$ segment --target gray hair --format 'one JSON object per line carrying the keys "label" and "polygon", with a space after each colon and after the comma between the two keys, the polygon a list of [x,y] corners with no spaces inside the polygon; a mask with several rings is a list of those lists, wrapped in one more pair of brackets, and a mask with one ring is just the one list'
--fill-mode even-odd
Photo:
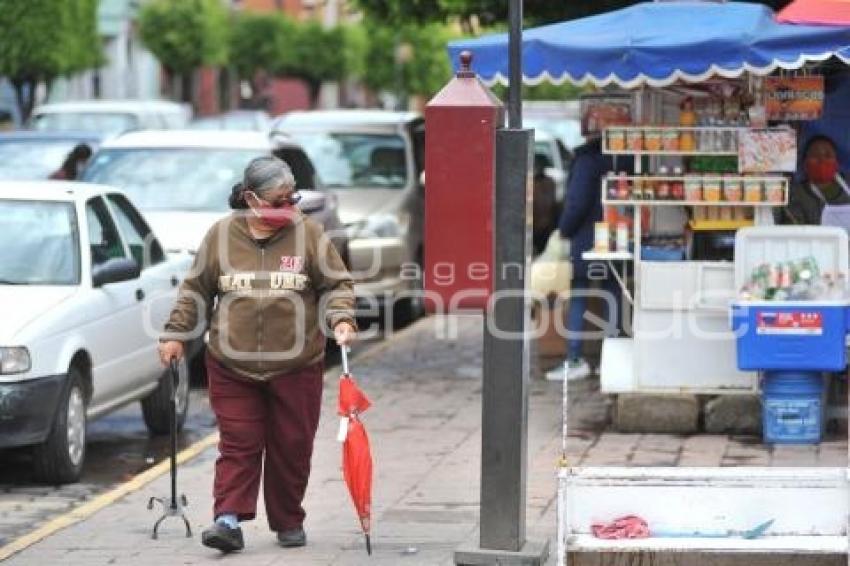
{"label": "gray hair", "polygon": [[296,183],[290,166],[284,161],[274,156],[264,156],[253,159],[244,170],[243,183],[245,190],[249,190],[261,197],[266,192],[282,186],[294,187]]}
{"label": "gray hair", "polygon": [[232,189],[229,202],[232,209],[247,209],[248,205],[245,199],[245,191],[251,191],[261,197],[265,192],[284,186],[295,187],[296,181],[289,165],[284,161],[274,156],[269,155],[256,158],[249,163],[244,172],[242,182],[236,184]]}

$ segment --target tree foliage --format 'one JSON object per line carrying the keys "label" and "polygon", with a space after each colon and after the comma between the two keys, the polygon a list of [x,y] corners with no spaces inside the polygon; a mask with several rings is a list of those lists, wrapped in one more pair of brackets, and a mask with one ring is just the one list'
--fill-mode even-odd
{"label": "tree foliage", "polygon": [[412,25],[392,27],[367,23],[366,30],[369,38],[365,66],[368,70],[363,79],[366,86],[377,91],[393,91],[398,94],[423,95],[430,95],[442,88],[451,76],[451,68],[445,48],[452,35],[444,25],[434,23],[421,26]]}
{"label": "tree foliage", "polygon": [[139,15],[139,32],[143,43],[153,53],[168,72],[185,75],[204,65],[223,64],[227,58],[227,39],[228,15],[220,0],[153,0],[142,6]]}
{"label": "tree foliage", "polygon": [[240,78],[251,80],[261,71],[272,73],[280,66],[281,58],[290,48],[295,31],[294,23],[278,13],[259,13],[245,12],[238,15],[234,22],[231,30],[229,50],[231,64],[236,70]]}
{"label": "tree foliage", "polygon": [[102,64],[101,44],[97,32],[97,0],[77,0],[70,2],[63,0],[0,0],[0,28],[4,31],[0,35],[0,75],[7,77],[13,85],[22,119],[28,119],[35,103],[35,93],[40,84],[48,86],[58,76],[71,74]]}
{"label": "tree foliage", "polygon": [[[340,80],[347,75],[348,64],[355,66],[359,63],[348,51],[347,40],[355,37],[345,28],[324,28],[316,21],[296,22],[279,13],[242,13],[235,20],[230,40],[230,61],[242,78],[253,82],[260,73],[300,78],[309,85],[311,96],[315,99],[323,82]],[[354,44],[354,53],[361,50]]]}
{"label": "tree foliage", "polygon": [[[371,19],[392,24],[407,23],[419,23],[457,19],[469,29],[473,20],[484,26],[506,21],[508,16],[508,2],[504,0],[355,0],[359,8]],[[523,6],[526,25],[542,24],[571,19],[602,13],[632,5],[645,0],[524,0]],[[762,4],[778,9],[788,4],[791,0],[762,0]]]}

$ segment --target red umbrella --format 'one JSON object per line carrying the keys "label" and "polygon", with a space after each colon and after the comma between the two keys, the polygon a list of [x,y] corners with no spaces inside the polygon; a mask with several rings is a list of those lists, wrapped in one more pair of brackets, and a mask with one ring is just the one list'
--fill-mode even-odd
{"label": "red umbrella", "polygon": [[777,14],[777,20],[784,23],[804,24],[850,26],[850,0],[796,0]]}
{"label": "red umbrella", "polygon": [[368,437],[365,428],[359,419],[359,415],[371,406],[370,401],[358,387],[348,368],[347,347],[341,347],[343,367],[343,373],[340,379],[339,391],[338,412],[341,418],[339,440],[343,442],[343,474],[365,536],[367,553],[371,555],[370,529],[372,478],[372,460]]}

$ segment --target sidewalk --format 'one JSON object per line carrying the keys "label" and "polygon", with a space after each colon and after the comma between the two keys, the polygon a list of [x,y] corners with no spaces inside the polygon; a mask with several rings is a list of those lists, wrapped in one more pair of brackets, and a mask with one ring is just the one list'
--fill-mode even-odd
{"label": "sidewalk", "polygon": [[[458,318],[458,339],[453,342],[434,339],[439,320],[432,316],[353,361],[353,372],[373,401],[373,408],[364,417],[372,444],[376,466],[373,503],[373,557],[368,558],[340,471],[340,445],[334,440],[338,421],[335,415],[337,369],[328,371],[322,418],[315,449],[314,468],[306,499],[308,546],[300,550],[279,549],[267,527],[261,503],[257,520],[245,524],[246,551],[227,558],[228,564],[345,565],[375,564],[450,565],[455,547],[477,536],[480,433],[481,318],[473,317]],[[178,486],[188,497],[194,538],[184,538],[180,520],[168,519],[158,541],[150,540],[149,530],[159,513],[146,510],[147,498],[169,493],[167,474],[88,518],[41,541],[7,560],[10,565],[61,564],[70,566],[204,564],[219,560],[219,553],[200,546],[199,534],[210,522],[212,474],[216,451],[213,447],[179,468]],[[528,524],[528,538],[553,538],[555,530],[554,469],[560,442],[560,385],[536,381],[530,389]]]}
{"label": "sidewalk", "polygon": [[[316,443],[312,476],[306,499],[308,547],[289,551],[279,548],[267,527],[260,502],[258,520],[244,524],[247,548],[243,553],[227,557],[228,564],[275,565],[451,565],[454,548],[477,537],[480,462],[481,318],[470,316],[425,319],[354,360],[352,370],[373,402],[373,408],[363,417],[370,435],[376,466],[373,503],[373,557],[368,558],[340,471],[340,446],[334,439],[338,422],[335,413],[337,368],[327,372],[322,421]],[[217,450],[211,447],[179,468],[179,489],[187,495],[195,537],[186,539],[179,519],[168,519],[158,541],[150,540],[149,530],[159,513],[146,508],[148,497],[168,494],[167,474],[77,524],[42,540],[9,559],[8,565],[64,564],[68,566],[206,564],[218,560],[220,555],[199,545],[199,533],[210,523],[212,472]],[[718,436],[632,435],[605,432],[610,408],[607,398],[597,392],[595,379],[571,384],[570,460],[575,465],[845,465],[844,441],[823,442],[819,447],[790,446],[771,450],[754,438]],[[532,380],[529,390],[528,483],[527,533],[529,539],[555,539],[555,466],[560,450],[561,384]],[[457,337],[451,341],[436,338],[447,326],[457,325]]]}

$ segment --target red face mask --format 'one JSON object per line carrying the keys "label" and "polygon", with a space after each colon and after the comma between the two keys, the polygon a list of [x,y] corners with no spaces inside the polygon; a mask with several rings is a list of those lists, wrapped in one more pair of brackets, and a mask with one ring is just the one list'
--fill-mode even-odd
{"label": "red face mask", "polygon": [[808,180],[815,184],[826,184],[833,181],[838,172],[838,164],[836,159],[832,158],[823,158],[819,159],[807,159],[805,165],[805,169]]}
{"label": "red face mask", "polygon": [[296,214],[295,207],[287,202],[282,205],[277,207],[269,206],[265,206],[252,209],[259,219],[270,228],[279,229],[291,225],[295,218]]}

